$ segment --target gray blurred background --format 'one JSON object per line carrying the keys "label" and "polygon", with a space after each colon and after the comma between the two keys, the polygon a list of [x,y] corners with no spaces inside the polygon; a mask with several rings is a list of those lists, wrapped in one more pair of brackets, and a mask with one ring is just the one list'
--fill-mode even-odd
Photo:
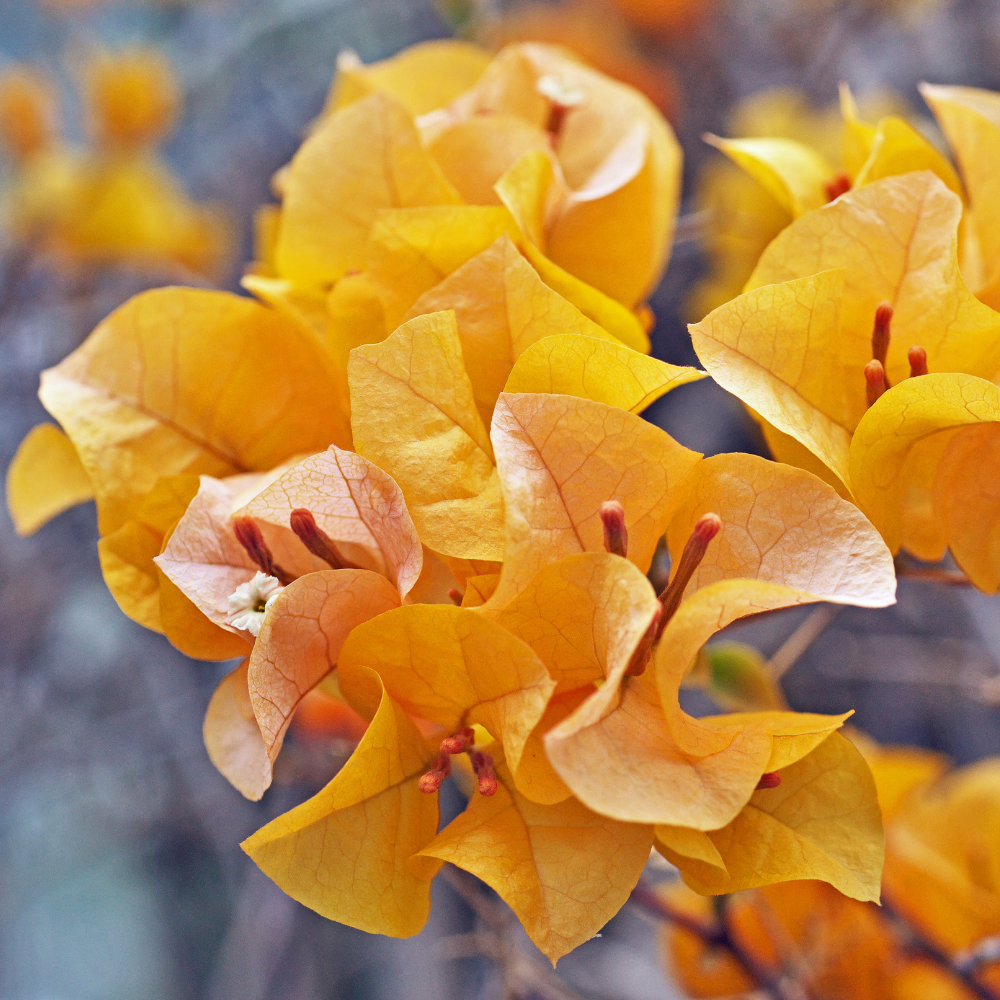
{"label": "gray blurred background", "polygon": [[[241,852],[237,844],[266,821],[312,794],[332,776],[346,749],[338,743],[289,739],[275,785],[258,805],[247,802],[214,771],[201,744],[201,722],[211,691],[229,666],[193,662],[121,615],[100,579],[94,507],[86,505],[62,515],[30,539],[18,539],[4,511],[0,525],[0,1000],[236,1000],[409,997],[665,998],[677,995],[661,962],[656,929],[627,907],[602,933],[560,963],[557,979],[539,972],[541,958],[486,892],[478,914],[452,885],[437,879],[432,919],[423,934],[407,942],[371,937],[324,920],[280,894]],[[148,42],[165,48],[180,73],[187,106],[180,126],[166,148],[167,159],[195,197],[223,201],[239,225],[241,252],[228,280],[233,289],[249,252],[250,214],[269,196],[268,179],[291,155],[324,100],[338,50],[353,47],[367,62],[452,28],[425,0],[222,0],[185,4],[96,4],[63,13],[25,0],[0,0],[0,64],[26,59],[58,72],[67,47],[82,39],[110,45]],[[841,78],[860,92],[887,84],[915,103],[918,80],[1000,87],[1000,3],[829,3],[782,0],[719,1],[701,23],[675,39],[635,35],[636,50],[674,88],[674,124],[686,150],[686,191],[710,152],[698,139],[703,131],[724,132],[732,103],[764,87],[795,85],[821,105],[832,101]],[[844,610],[783,679],[793,708],[832,712],[855,708],[857,726],[883,742],[915,742],[968,762],[1000,750],[1000,713],[990,700],[1000,632],[997,601],[960,589],[904,581],[898,606],[884,611]],[[21,437],[46,416],[36,398],[38,374],[76,347],[100,318],[138,290],[176,278],[174,274],[109,267],[72,278],[45,263],[5,254],[0,277],[0,462],[5,468]],[[761,438],[736,401],[704,381],[672,392],[646,414],[685,444],[702,451],[763,450]],[[697,223],[683,223],[671,267],[655,298],[654,353],[673,363],[696,363],[682,320],[686,296],[705,265]],[[795,610],[739,625],[736,637],[772,654],[809,611]],[[452,4],[451,23],[462,23],[468,9]],[[445,810],[462,807],[452,789]],[[695,693],[692,710],[710,707]]]}

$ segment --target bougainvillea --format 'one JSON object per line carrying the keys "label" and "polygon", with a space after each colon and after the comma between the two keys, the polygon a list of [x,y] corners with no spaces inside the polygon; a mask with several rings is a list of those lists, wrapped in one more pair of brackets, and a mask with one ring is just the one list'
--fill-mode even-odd
{"label": "bougainvillea", "polygon": [[[30,435],[9,475],[11,506],[25,531],[90,493],[96,499],[103,574],[124,612],[198,658],[242,661],[219,684],[206,713],[205,738],[213,762],[246,797],[261,798],[297,707],[318,686],[349,705],[367,725],[350,759],[322,791],[250,836],[243,848],[284,891],[322,914],[363,930],[408,937],[427,921],[431,881],[446,861],[492,885],[552,962],[594,935],[630,896],[654,848],[675,863],[690,886],[711,895],[810,877],[860,901],[878,899],[883,857],[882,823],[869,766],[839,729],[847,717],[771,710],[695,718],[681,708],[678,689],[705,643],[733,620],[816,600],[880,608],[895,601],[893,557],[878,530],[846,496],[855,475],[849,431],[882,413],[897,385],[864,417],[865,360],[820,358],[816,399],[792,391],[751,352],[782,344],[781,365],[810,354],[810,329],[844,341],[837,316],[869,317],[882,280],[850,269],[866,238],[841,219],[841,263],[816,262],[806,246],[813,229],[854,210],[872,228],[885,213],[922,227],[921,279],[938,285],[911,304],[896,296],[896,340],[918,338],[932,365],[988,340],[996,315],[961,283],[954,251],[958,198],[927,172],[870,183],[823,210],[803,213],[761,259],[762,288],[711,315],[694,333],[707,368],[724,385],[752,384],[745,397],[775,429],[827,462],[829,484],[808,470],[741,454],[702,458],[638,415],[652,400],[705,374],[649,358],[647,296],[666,267],[681,165],[671,130],[646,99],[551,46],[513,45],[492,58],[466,45],[433,44],[368,68],[347,56],[323,117],[275,182],[282,201],[260,216],[258,259],[244,282],[261,301],[214,291],[169,288],[141,294],[107,318],[78,350],[42,376],[41,399],[63,429],[46,426]],[[438,793],[452,772],[470,796],[465,812],[439,830]],[[673,563],[669,582],[657,592],[646,575],[663,538]],[[903,287],[918,262],[887,251],[884,269]],[[933,337],[935,315],[957,309],[963,322]],[[964,366],[977,386],[991,361],[983,352]],[[885,378],[898,379],[896,355],[887,355]]]}

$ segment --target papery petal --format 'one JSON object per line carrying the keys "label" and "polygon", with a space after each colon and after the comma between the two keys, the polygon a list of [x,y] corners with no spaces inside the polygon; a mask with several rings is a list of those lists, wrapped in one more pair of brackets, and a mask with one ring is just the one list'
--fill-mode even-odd
{"label": "papery petal", "polygon": [[370,568],[387,576],[402,597],[406,596],[419,577],[422,565],[421,546],[400,489],[391,477],[360,455],[331,446],[328,450],[313,456],[287,470],[238,512],[281,527],[288,526],[292,510],[304,508],[311,512],[318,527],[343,549],[345,556],[355,562],[370,562]]}
{"label": "papery petal", "polygon": [[441,310],[454,310],[465,368],[471,381],[476,404],[485,425],[489,427],[494,407],[515,362],[535,343],[554,334],[579,334],[616,343],[615,339],[542,281],[505,234],[486,249],[462,265],[439,284],[419,297],[406,315],[407,319]]}
{"label": "papery petal", "polygon": [[460,204],[461,200],[423,146],[410,114],[386,93],[377,92],[331,114],[301,146],[283,179],[284,195],[276,255],[279,274],[300,284],[325,285],[340,278],[346,271],[364,268],[367,236],[380,210],[416,206]]}
{"label": "papery petal", "polygon": [[346,698],[352,699],[355,667],[363,666],[378,672],[389,694],[412,714],[445,727],[449,733],[464,725],[480,724],[503,744],[510,764],[516,772],[526,741],[543,714],[555,684],[537,655],[514,635],[475,611],[441,605],[415,605],[388,612],[354,630],[341,649],[340,684]]}
{"label": "papery petal", "polygon": [[[846,271],[840,315],[843,351],[853,364],[863,354],[868,359],[875,309],[884,300],[894,308],[886,374],[893,385],[909,376],[908,349],[917,344],[926,350],[931,371],[963,371],[991,378],[1000,370],[1000,316],[975,298],[960,274],[957,251],[957,230],[962,212],[962,201],[928,170],[889,178],[850,191],[831,204],[796,220],[767,247],[748,283],[748,290],[841,267]],[[865,411],[864,385],[859,369],[852,409],[841,412],[840,420],[852,429]],[[839,378],[830,378],[830,394],[843,393]]]}
{"label": "papery petal", "polygon": [[717,148],[758,181],[777,202],[795,218],[807,211],[821,207],[828,201],[824,187],[834,176],[835,171],[821,154],[806,144],[787,138],[761,138],[723,139],[713,136],[706,136],[706,141]]}
{"label": "papery petal", "polygon": [[204,742],[212,763],[235,788],[252,801],[258,801],[271,782],[271,767],[260,731],[254,716],[247,685],[248,660],[244,660],[238,667],[224,677],[214,692],[207,708],[203,729]]}
{"label": "papery petal", "polygon": [[490,441],[475,404],[471,384],[463,366],[454,313],[434,313],[407,322],[384,342],[353,350],[349,370],[353,401],[352,422],[357,452],[387,471],[400,486],[421,541],[439,553],[470,559],[499,559],[502,554],[502,504]]}
{"label": "papery petal", "polygon": [[249,695],[269,760],[276,759],[295,710],[302,698],[337,666],[343,644],[353,628],[399,605],[399,594],[383,576],[366,570],[343,569],[313,572],[294,581],[283,589],[266,614],[250,658],[248,679]]}
{"label": "papery petal", "polygon": [[511,371],[503,391],[509,393],[547,392],[580,397],[639,413],[657,399],[674,388],[706,377],[706,373],[691,367],[674,366],[612,342],[571,334],[549,335],[531,345],[522,353]]}
{"label": "papery petal", "polygon": [[93,498],[91,483],[75,449],[67,437],[54,424],[41,424],[34,427],[21,442],[7,470],[6,479],[7,506],[16,530],[21,537],[32,534],[54,517],[70,508]]}
{"label": "papery petal", "polygon": [[683,496],[680,486],[700,457],[634,414],[589,400],[546,394],[502,395],[495,411],[492,436],[505,501],[505,548],[501,581],[489,604],[494,607],[506,606],[542,566],[574,553],[603,550],[603,528],[599,513],[601,503],[615,498],[623,503],[629,538],[629,559],[645,572],[667,521]]}
{"label": "papery petal", "polygon": [[573,799],[553,805],[537,804],[523,797],[516,789],[505,766],[497,760],[498,788],[494,795],[486,798],[475,792],[467,810],[444,829],[421,853],[468,870],[494,888],[515,912],[533,942],[554,962],[593,935],[624,905],[645,864],[652,841],[651,827],[622,823],[595,814]]}
{"label": "papery petal", "polygon": [[449,39],[437,39],[410,46],[391,58],[364,65],[353,52],[344,52],[338,57],[337,72],[328,101],[327,111],[334,111],[377,91],[386,93],[404,105],[413,116],[421,115],[442,107],[474,85],[489,64],[491,56],[488,50],[464,41]]}
{"label": "papery petal", "polygon": [[851,898],[878,902],[885,845],[874,780],[864,759],[844,736],[832,734],[806,757],[781,771],[782,783],[775,788],[756,791],[732,824],[706,835],[718,852],[724,868],[666,848],[664,855],[679,867],[686,882],[701,893],[722,894],[793,879],[815,879],[826,881]]}
{"label": "papery petal", "polygon": [[850,436],[856,419],[864,412],[865,396],[864,366],[871,358],[870,344],[847,341],[841,336],[840,309],[844,284],[844,271],[836,269],[805,278],[757,288],[717,308],[699,323],[688,327],[700,361],[719,384],[743,400],[780,433],[793,438],[825,465],[848,489]]}
{"label": "papery petal", "polygon": [[219,476],[273,467],[290,456],[326,448],[332,441],[349,442],[349,429],[337,403],[332,367],[319,344],[299,327],[254,301],[221,292],[167,287],[138,295],[104,320],[82,346],[54,368],[42,373],[41,400],[67,431],[94,486],[102,534],[113,532],[135,513],[136,505],[163,475],[206,473]]}
{"label": "papery petal", "polygon": [[[934,516],[933,497],[935,477],[943,455],[963,427],[1000,422],[1000,391],[994,384],[967,374],[933,374],[905,380],[891,389],[872,406],[859,425],[851,445],[851,476],[858,504],[881,533],[893,553],[903,545],[921,559],[939,560],[949,542],[945,524]],[[983,519],[980,525],[985,537],[990,519],[988,504],[971,515]],[[970,514],[976,505],[973,497],[961,497],[958,502],[970,504]]]}
{"label": "papery petal", "polygon": [[[433,840],[438,826],[438,797],[420,792],[416,784],[434,755],[402,708],[382,691],[373,720],[353,755],[330,783],[314,797],[276,819],[242,843],[243,849],[284,892],[322,915],[361,930],[398,937],[410,937],[422,928],[430,911],[430,881],[439,866],[413,866],[408,860]],[[376,676],[369,683],[382,690]]]}
{"label": "papery petal", "polygon": [[804,590],[822,599],[868,607],[882,607],[895,602],[895,573],[890,552],[873,527],[854,505],[840,498],[833,489],[809,473],[746,454],[725,454],[703,460],[695,468],[687,484],[686,496],[673,518],[667,532],[668,545],[675,563],[699,518],[710,511],[720,516],[724,525],[691,578],[687,593],[721,579],[745,578],[767,581]]}

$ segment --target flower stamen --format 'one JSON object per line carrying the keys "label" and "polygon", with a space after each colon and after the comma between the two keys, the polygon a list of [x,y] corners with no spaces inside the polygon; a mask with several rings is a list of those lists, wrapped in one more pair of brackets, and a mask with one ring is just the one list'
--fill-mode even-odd
{"label": "flower stamen", "polygon": [[871,407],[889,387],[882,363],[877,360],[872,360],[865,366],[864,373],[866,385],[866,395],[868,406]]}
{"label": "flower stamen", "polygon": [[676,612],[681,602],[684,591],[704,557],[710,543],[722,529],[722,521],[718,514],[709,512],[703,515],[697,522],[685,545],[675,574],[659,597],[663,611],[658,624],[656,637],[658,641],[667,624]]}
{"label": "flower stamen", "polygon": [[626,557],[628,548],[628,533],[625,521],[625,514],[623,505],[617,499],[601,503],[600,516],[604,531],[604,545],[607,552],[613,554]]}
{"label": "flower stamen", "polygon": [[647,667],[654,645],[660,638],[666,626],[679,607],[685,590],[693,575],[703,559],[709,544],[722,528],[722,519],[716,513],[706,513],[696,523],[686,543],[677,567],[677,571],[659,596],[660,607],[633,653],[625,672],[627,676],[640,676]]}
{"label": "flower stamen", "polygon": [[767,789],[771,789],[779,786],[782,781],[782,775],[778,772],[767,772],[762,775],[756,786],[756,790]]}
{"label": "flower stamen", "polygon": [[473,769],[478,779],[479,794],[486,796],[494,795],[498,786],[492,756],[474,749],[475,734],[472,727],[462,726],[454,734],[442,740],[438,754],[432,760],[430,769],[417,781],[419,790],[428,794],[437,792],[451,772],[451,756],[465,753],[469,755]]}
{"label": "flower stamen", "polygon": [[445,780],[451,773],[451,759],[449,754],[441,750],[433,759],[431,767],[418,781],[418,787],[421,792],[430,794],[438,791]]}
{"label": "flower stamen", "polygon": [[259,568],[263,574],[277,579],[282,586],[286,586],[296,578],[284,570],[275,562],[272,554],[264,539],[259,527],[253,518],[249,516],[244,516],[233,519],[233,529],[237,539],[243,547],[249,557]]}
{"label": "flower stamen", "polygon": [[312,554],[323,560],[334,569],[360,569],[358,565],[346,559],[339,550],[333,540],[318,526],[312,513],[307,508],[298,508],[291,512],[289,521],[292,530]]}
{"label": "flower stamen", "polygon": [[492,757],[481,751],[473,750],[469,753],[473,769],[478,779],[478,788],[480,795],[487,797],[494,795],[498,787],[498,782],[496,776]]}
{"label": "flower stamen", "polygon": [[910,367],[910,378],[928,375],[927,353],[925,349],[919,346],[914,346],[909,348],[908,353],[908,359]]}
{"label": "flower stamen", "polygon": [[831,202],[851,189],[851,181],[846,172],[840,171],[831,180],[825,183],[824,189],[828,202]]}

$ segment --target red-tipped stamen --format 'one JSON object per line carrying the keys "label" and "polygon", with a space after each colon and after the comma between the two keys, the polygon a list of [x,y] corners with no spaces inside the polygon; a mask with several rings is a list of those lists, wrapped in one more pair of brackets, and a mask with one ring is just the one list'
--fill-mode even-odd
{"label": "red-tipped stamen", "polygon": [[604,545],[607,552],[624,557],[627,556],[628,546],[628,533],[625,521],[625,514],[623,505],[617,499],[601,503],[600,516],[604,531]]}
{"label": "red-tipped stamen", "polygon": [[909,348],[908,353],[908,359],[910,367],[910,378],[928,375],[927,353],[925,349],[919,346],[914,346]]}
{"label": "red-tipped stamen", "polygon": [[471,750],[475,741],[475,734],[473,729],[469,727],[460,727],[453,735],[442,740],[440,747],[441,752],[451,755],[455,755],[467,752]]}
{"label": "red-tipped stamen", "polygon": [[658,640],[667,624],[676,612],[680,604],[684,591],[701,562],[710,543],[722,528],[722,519],[716,513],[707,513],[699,519],[686,543],[674,575],[660,596],[662,611],[657,627],[656,639]]}
{"label": "red-tipped stamen", "polygon": [[638,676],[644,673],[650,659],[652,648],[659,634],[659,624],[663,611],[662,606],[657,609],[651,622],[636,648],[625,671],[626,676]]}
{"label": "red-tipped stamen", "polygon": [[451,760],[449,755],[442,751],[437,754],[433,760],[431,768],[418,780],[418,787],[421,792],[430,794],[438,791],[445,780],[451,773]]}
{"label": "red-tipped stamen", "polygon": [[832,201],[844,194],[852,188],[850,177],[842,171],[836,174],[833,178],[824,185],[824,190],[828,201]]}
{"label": "red-tipped stamen", "polygon": [[264,574],[277,578],[282,585],[286,586],[296,578],[285,571],[275,562],[272,554],[264,539],[259,527],[253,518],[249,516],[233,518],[233,529],[236,537],[250,558]]}
{"label": "red-tipped stamen", "polygon": [[450,588],[448,591],[448,596],[454,605],[461,606],[464,599],[464,593],[456,588]]}
{"label": "red-tipped stamen", "polygon": [[771,789],[779,786],[782,781],[782,775],[778,772],[769,772],[762,775],[756,787],[757,790],[766,789]]}
{"label": "red-tipped stamen", "polygon": [[879,361],[885,369],[887,362],[887,357],[891,336],[891,323],[894,313],[892,305],[884,300],[876,309],[871,343],[872,347],[872,358]]}
{"label": "red-tipped stamen", "polygon": [[498,785],[492,758],[488,754],[474,750],[469,753],[473,769],[478,779],[478,789],[480,794],[487,797],[492,796],[497,791]]}
{"label": "red-tipped stamen", "polygon": [[346,559],[340,552],[335,543],[317,524],[310,510],[303,508],[292,510],[289,520],[291,529],[310,552],[324,561],[334,569],[360,569],[358,565]]}
{"label": "red-tipped stamen", "polygon": [[871,407],[881,396],[888,389],[888,385],[883,366],[879,360],[872,360],[865,366],[864,373],[866,384],[866,395],[868,406]]}

